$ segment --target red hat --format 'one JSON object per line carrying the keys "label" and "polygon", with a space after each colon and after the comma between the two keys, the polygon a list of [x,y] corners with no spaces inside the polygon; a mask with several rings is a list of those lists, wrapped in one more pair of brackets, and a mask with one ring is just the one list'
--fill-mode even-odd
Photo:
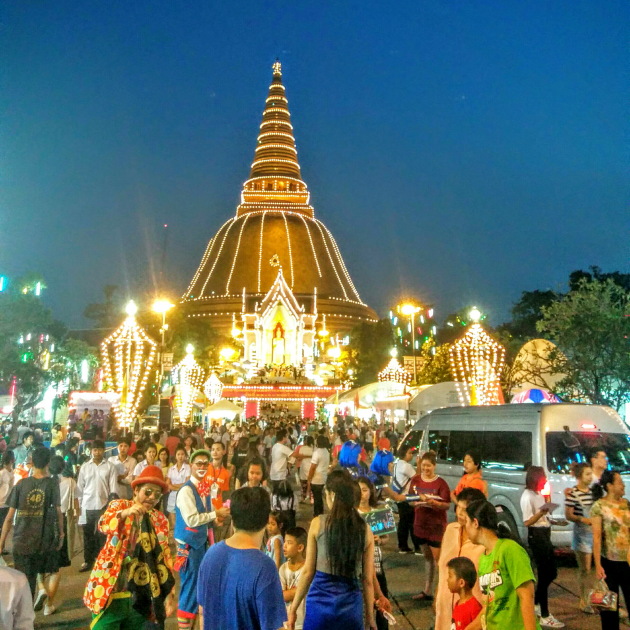
{"label": "red hat", "polygon": [[377,445],[378,449],[381,450],[388,450],[391,448],[391,444],[389,439],[384,437],[378,440]]}
{"label": "red hat", "polygon": [[161,487],[163,492],[167,492],[168,486],[164,479],[162,471],[158,466],[150,465],[143,469],[139,475],[131,483],[131,487],[135,489],[139,485],[148,483],[152,483]]}

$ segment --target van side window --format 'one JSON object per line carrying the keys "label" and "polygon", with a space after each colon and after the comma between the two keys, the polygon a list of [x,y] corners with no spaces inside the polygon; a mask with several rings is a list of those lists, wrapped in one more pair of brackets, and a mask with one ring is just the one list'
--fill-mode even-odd
{"label": "van side window", "polygon": [[465,454],[469,450],[475,450],[480,453],[484,467],[490,469],[524,470],[532,464],[532,433],[525,431],[461,431],[457,430],[445,431],[429,431],[428,441],[430,449],[435,451],[439,462],[455,465],[461,465]]}
{"label": "van side window", "polygon": [[411,430],[400,445],[405,446],[409,445],[416,450],[414,450],[414,454],[419,452],[420,446],[422,439],[423,435],[423,431],[417,431]]}
{"label": "van side window", "polygon": [[512,470],[524,470],[532,464],[532,433],[527,431],[484,431],[483,436],[482,459],[484,468],[490,469],[505,468]]}
{"label": "van side window", "polygon": [[482,438],[483,434],[477,431],[451,431],[448,449],[448,455],[447,459],[450,464],[461,465],[466,452],[477,445],[481,447],[480,441]]}
{"label": "van side window", "polygon": [[448,457],[448,451],[450,431],[429,431],[428,442],[429,450],[432,450],[436,452],[437,459],[443,461],[447,461]]}

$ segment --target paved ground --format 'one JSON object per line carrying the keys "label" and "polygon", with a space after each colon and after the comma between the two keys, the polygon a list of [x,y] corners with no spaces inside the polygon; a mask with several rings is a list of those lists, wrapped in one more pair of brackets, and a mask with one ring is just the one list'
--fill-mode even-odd
{"label": "paved ground", "polygon": [[[411,596],[420,591],[423,575],[423,558],[415,555],[401,555],[397,553],[394,540],[385,549],[386,556],[385,564],[397,625],[400,630],[427,630],[432,627],[433,617],[430,605],[411,600]],[[41,612],[37,614],[35,629],[83,629],[89,627],[90,617],[82,603],[82,594],[87,578],[87,573],[77,573],[83,559],[80,554],[73,559],[73,566],[62,570],[62,578],[58,600],[58,612],[46,618]],[[594,630],[600,628],[599,617],[581,613],[577,608],[578,600],[576,593],[576,569],[567,562],[563,562],[557,581],[552,585],[550,593],[551,609],[555,616],[566,623],[567,630]],[[310,506],[300,506],[300,517],[308,517],[312,512]],[[176,630],[177,625],[175,619],[168,619],[167,630]],[[10,556],[5,556],[10,564]]]}

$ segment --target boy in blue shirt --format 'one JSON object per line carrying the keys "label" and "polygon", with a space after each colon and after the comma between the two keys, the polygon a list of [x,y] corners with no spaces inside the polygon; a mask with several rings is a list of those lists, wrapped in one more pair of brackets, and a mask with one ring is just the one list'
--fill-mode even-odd
{"label": "boy in blue shirt", "polygon": [[263,487],[244,487],[232,493],[230,510],[235,533],[229,538],[214,545],[206,552],[199,570],[197,586],[197,596],[203,621],[203,630],[279,630],[287,619],[281,583],[275,563],[260,550],[271,507],[269,494]]}

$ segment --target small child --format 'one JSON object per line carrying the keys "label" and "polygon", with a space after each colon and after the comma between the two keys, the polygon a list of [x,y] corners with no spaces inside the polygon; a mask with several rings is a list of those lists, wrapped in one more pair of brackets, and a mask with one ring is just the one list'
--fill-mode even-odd
{"label": "small child", "polygon": [[[287,530],[284,540],[284,554],[287,560],[279,569],[279,574],[282,587],[284,600],[288,611],[296,593],[298,581],[303,567],[305,563],[305,552],[307,540],[307,533],[305,529],[301,527],[295,527]],[[305,600],[303,600],[297,611],[295,630],[300,630],[303,626],[305,611]]]}
{"label": "small child", "polygon": [[285,522],[280,512],[272,511],[269,516],[267,527],[267,531],[268,539],[266,543],[266,555],[272,559],[275,563],[278,570],[285,560],[283,550],[283,534],[285,526]]}
{"label": "small child", "polygon": [[452,612],[452,630],[463,630],[476,619],[482,609],[481,605],[471,593],[477,579],[477,573],[473,563],[468,557],[455,557],[447,563],[448,572],[447,585],[451,593],[459,595],[459,599]]}

